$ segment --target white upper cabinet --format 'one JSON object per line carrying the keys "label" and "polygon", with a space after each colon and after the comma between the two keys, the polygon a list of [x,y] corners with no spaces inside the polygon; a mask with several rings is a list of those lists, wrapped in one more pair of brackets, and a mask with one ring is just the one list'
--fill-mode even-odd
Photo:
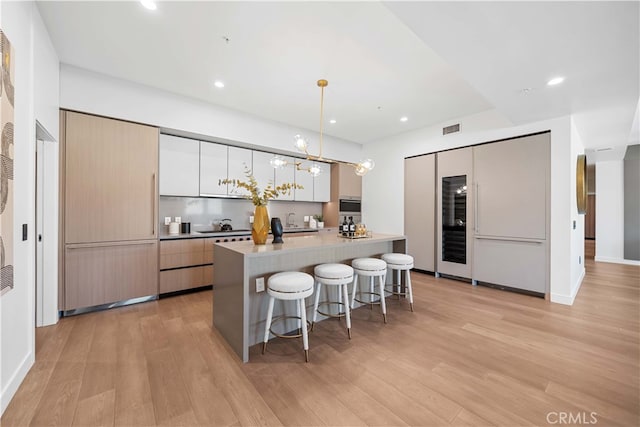
{"label": "white upper cabinet", "polygon": [[319,165],[321,165],[322,169],[322,173],[314,178],[314,186],[313,201],[318,202],[330,202],[331,178],[331,165],[323,163]]}
{"label": "white upper cabinet", "polygon": [[160,195],[176,196],[184,196],[199,197],[199,187],[199,141],[191,139],[168,135],[160,134],[159,173],[159,191]]}
{"label": "white upper cabinet", "polygon": [[271,166],[270,161],[275,154],[258,151],[252,151],[253,163],[253,174],[257,182],[260,189],[263,190],[269,183],[273,185],[275,181],[275,169]]}
{"label": "white upper cabinet", "polygon": [[[295,170],[295,183],[303,186],[303,189],[295,189],[295,201],[313,201],[314,197],[314,177],[310,173],[305,170]],[[305,167],[311,163],[308,162],[304,162],[303,165]]]}
{"label": "white upper cabinet", "polygon": [[[275,169],[275,187],[284,183],[295,183],[295,167],[288,166],[281,169]],[[295,191],[291,191],[289,195],[284,194],[278,197],[278,200],[294,200]],[[297,159],[290,157],[283,157],[289,164],[293,164]]]}
{"label": "white upper cabinet", "polygon": [[[229,146],[228,149],[228,179],[233,179],[248,182],[248,178],[246,175],[247,168],[250,172],[252,168],[252,150]],[[235,197],[240,197],[249,194],[247,190],[239,188],[234,188],[234,185],[229,185],[227,195]]]}
{"label": "white upper cabinet", "polygon": [[220,144],[200,141],[200,196],[227,196],[227,184],[218,185],[219,179],[224,179],[228,178],[227,171],[228,146]]}

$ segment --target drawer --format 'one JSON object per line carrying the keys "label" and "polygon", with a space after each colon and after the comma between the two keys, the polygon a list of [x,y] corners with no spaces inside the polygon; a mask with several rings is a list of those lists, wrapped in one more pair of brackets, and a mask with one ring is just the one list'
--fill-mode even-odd
{"label": "drawer", "polygon": [[202,266],[200,267],[184,268],[180,269],[163,271],[160,272],[160,294],[196,288],[211,284],[213,267],[209,266]]}
{"label": "drawer", "polygon": [[204,245],[205,239],[185,239],[181,240],[160,241],[160,270],[179,267],[202,265],[206,263],[204,260]]}

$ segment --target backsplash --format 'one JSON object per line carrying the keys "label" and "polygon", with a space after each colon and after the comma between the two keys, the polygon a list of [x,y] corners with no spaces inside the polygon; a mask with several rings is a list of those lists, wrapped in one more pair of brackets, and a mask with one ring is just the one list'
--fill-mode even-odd
{"label": "backsplash", "polygon": [[[192,231],[210,227],[213,223],[217,223],[222,219],[229,218],[234,229],[250,229],[249,216],[253,215],[254,207],[250,200],[242,199],[171,197],[161,196],[159,202],[159,223],[161,232],[168,233],[168,226],[164,226],[164,217],[171,217],[173,221],[176,216],[180,216],[183,222],[190,222]],[[322,202],[299,202],[271,200],[268,205],[269,218],[279,217],[284,227],[287,223],[287,215],[292,212],[296,214],[291,218],[297,227],[305,227],[304,216],[322,214]]]}

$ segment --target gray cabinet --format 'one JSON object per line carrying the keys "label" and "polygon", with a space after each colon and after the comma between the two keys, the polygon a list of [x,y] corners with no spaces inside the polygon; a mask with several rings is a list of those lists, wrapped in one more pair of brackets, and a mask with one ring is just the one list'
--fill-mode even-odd
{"label": "gray cabinet", "polygon": [[274,154],[260,151],[252,151],[252,171],[260,189],[264,189],[270,182],[273,185],[275,178],[275,169],[271,166],[270,161],[273,158]]}
{"label": "gray cabinet", "polygon": [[314,178],[314,191],[313,200],[317,202],[329,202],[331,198],[331,164],[321,163],[322,169],[322,173]]}
{"label": "gray cabinet", "polygon": [[[285,167],[284,168],[275,170],[275,187],[284,183],[295,183],[295,167]],[[295,191],[290,191],[292,192],[288,195],[285,194],[278,197],[278,200],[294,200],[295,195]],[[293,164],[296,159],[292,157],[283,157],[289,164]]]}
{"label": "gray cabinet", "polygon": [[[228,148],[228,152],[227,175],[228,179],[234,179],[247,182],[249,178],[246,176],[247,170],[251,171],[252,167],[252,151],[248,149],[229,146]],[[229,185],[227,189],[227,195],[233,197],[242,197],[249,194],[247,190]]]}
{"label": "gray cabinet", "polygon": [[436,202],[435,193],[436,187],[435,154],[421,156],[405,159],[404,168],[404,178],[405,182],[404,195],[404,232],[407,237],[407,252],[414,257],[414,265],[417,270],[435,271],[435,222]]}
{"label": "gray cabinet", "polygon": [[200,192],[201,196],[227,196],[227,184],[219,184],[219,179],[227,179],[228,163],[227,157],[228,155],[228,146],[220,144],[207,142],[200,142],[200,170],[199,174]]}
{"label": "gray cabinet", "polygon": [[437,213],[436,217],[437,229],[436,272],[464,278],[471,278],[471,268],[473,237],[473,197],[472,186],[473,166],[472,147],[468,147],[437,153]]}
{"label": "gray cabinet", "polygon": [[479,281],[545,294],[548,289],[548,262],[550,134],[544,133],[475,147],[473,152],[476,198],[473,279]]}
{"label": "gray cabinet", "polygon": [[295,201],[314,201],[314,177],[310,173],[305,170],[295,170],[295,183],[303,186],[303,189],[295,189],[294,196]]}
{"label": "gray cabinet", "polygon": [[160,134],[159,159],[159,191],[160,195],[176,196],[184,196],[199,197],[199,150],[200,146],[199,141],[175,136]]}

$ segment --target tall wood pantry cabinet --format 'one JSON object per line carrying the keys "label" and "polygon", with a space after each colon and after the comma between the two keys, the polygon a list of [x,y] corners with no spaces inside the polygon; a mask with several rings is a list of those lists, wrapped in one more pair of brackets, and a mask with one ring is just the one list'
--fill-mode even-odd
{"label": "tall wood pantry cabinet", "polygon": [[68,111],[61,111],[61,224],[60,236],[64,236],[61,262],[63,270],[61,285],[60,309],[66,311],[95,306],[133,298],[158,294],[158,239],[157,221],[158,191],[158,130],[154,127]]}

